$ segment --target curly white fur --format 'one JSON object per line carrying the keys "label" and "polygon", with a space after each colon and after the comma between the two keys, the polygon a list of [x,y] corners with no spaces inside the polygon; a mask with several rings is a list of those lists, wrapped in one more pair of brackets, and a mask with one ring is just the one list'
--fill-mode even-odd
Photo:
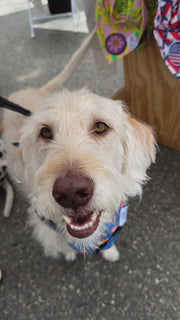
{"label": "curly white fur", "polygon": [[[63,252],[68,260],[73,260],[76,256],[72,249],[67,246],[66,241],[79,241],[84,249],[92,239],[96,239],[102,231],[103,224],[111,219],[111,214],[117,210],[121,201],[127,201],[130,196],[141,195],[143,183],[147,180],[146,170],[155,158],[155,141],[150,128],[130,117],[122,101],[115,101],[98,96],[83,90],[72,92],[66,90],[46,95],[34,88],[14,94],[9,98],[13,101],[32,110],[32,116],[26,119],[22,116],[6,110],[4,118],[4,128],[8,128],[4,133],[4,138],[9,156],[9,168],[15,183],[19,182],[19,186],[23,192],[29,199],[31,206],[29,213],[29,222],[33,229],[34,237],[43,245],[46,255],[57,257]],[[52,196],[52,190],[54,182],[59,175],[64,175],[68,172],[75,172],[91,178],[95,186],[92,198],[81,211],[89,211],[97,213],[102,212],[99,225],[95,232],[89,237],[82,239],[74,238],[68,233],[63,215],[71,214],[72,210],[61,207]],[[97,136],[93,134],[92,129],[96,120],[106,123],[110,129],[104,136]],[[41,221],[35,212],[42,216],[52,220],[63,230],[63,235],[52,230]],[[48,126],[53,131],[53,140],[47,142],[40,137],[40,131],[43,126]],[[119,255],[114,245],[111,251],[104,253],[104,257],[112,261],[116,260]],[[15,141],[20,143],[19,149],[11,145]]]}

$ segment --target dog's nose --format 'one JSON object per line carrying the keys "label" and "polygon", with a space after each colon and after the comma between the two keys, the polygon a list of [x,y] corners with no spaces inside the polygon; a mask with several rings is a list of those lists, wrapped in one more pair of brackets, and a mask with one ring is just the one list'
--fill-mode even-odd
{"label": "dog's nose", "polygon": [[87,177],[82,176],[78,175],[67,175],[64,177],[58,177],[55,181],[53,187],[52,194],[54,198],[57,203],[65,208],[70,208],[77,209],[78,207],[86,205],[91,198],[93,194],[94,188],[94,184],[92,180]]}

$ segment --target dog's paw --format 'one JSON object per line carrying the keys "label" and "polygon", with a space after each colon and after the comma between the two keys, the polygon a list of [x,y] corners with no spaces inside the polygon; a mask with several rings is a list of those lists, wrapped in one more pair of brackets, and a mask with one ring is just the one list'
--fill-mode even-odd
{"label": "dog's paw", "polygon": [[101,253],[102,257],[107,261],[111,262],[115,262],[119,260],[120,255],[118,250],[116,246],[114,244],[112,247],[108,249],[103,251],[102,249]]}
{"label": "dog's paw", "polygon": [[65,260],[69,262],[72,262],[76,260],[77,253],[76,255],[76,253],[72,251],[73,252],[66,253],[65,256]]}

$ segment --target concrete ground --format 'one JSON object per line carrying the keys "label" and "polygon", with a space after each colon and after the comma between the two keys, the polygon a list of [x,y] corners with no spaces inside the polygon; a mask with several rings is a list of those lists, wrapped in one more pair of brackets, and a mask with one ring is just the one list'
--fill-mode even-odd
{"label": "concrete ground", "polygon": [[[180,233],[179,223],[180,219],[180,152],[160,145],[156,163],[148,170],[151,179],[144,189],[142,201],[132,200],[129,207],[128,220],[117,241],[117,245],[121,253],[120,261],[114,264],[103,261],[100,255],[94,255],[84,258],[81,254],[74,263],[66,263],[63,258],[56,260],[44,256],[41,247],[31,238],[31,231],[26,225],[28,203],[17,192],[11,217],[7,219],[3,218],[2,213],[5,194],[0,188],[0,267],[4,276],[0,284],[0,320],[7,320],[98,320],[180,320],[180,247],[179,243]],[[45,83],[60,71],[87,35],[83,33],[74,34],[70,32],[37,29],[35,40],[30,39],[27,12],[23,11],[0,17],[0,95],[7,97],[12,92],[29,86],[38,87]],[[92,54],[88,52],[81,64],[68,82],[66,87],[73,90],[85,86],[95,93],[109,97],[119,88],[123,85],[123,74],[122,65],[120,61],[120,72],[116,74],[97,73]]]}

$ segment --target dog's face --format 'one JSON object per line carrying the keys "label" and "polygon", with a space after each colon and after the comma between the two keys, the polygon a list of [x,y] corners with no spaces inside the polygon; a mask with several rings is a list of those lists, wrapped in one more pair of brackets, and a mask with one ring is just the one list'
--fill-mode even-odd
{"label": "dog's face", "polygon": [[103,223],[110,221],[112,215],[119,207],[121,201],[126,201],[127,198],[141,193],[142,184],[146,179],[146,171],[155,155],[154,138],[149,128],[129,117],[121,102],[114,101],[91,94],[84,90],[73,92],[66,91],[56,94],[33,112],[32,116],[26,120],[23,126],[18,152],[21,158],[21,164],[17,170],[24,188],[29,195],[33,206],[39,215],[51,220],[56,223],[63,232],[67,241],[72,240],[82,243],[84,247],[90,241],[97,238],[103,231]]}
{"label": "dog's face", "polygon": [[7,174],[7,167],[6,152],[3,142],[0,139],[0,185],[3,182]]}

